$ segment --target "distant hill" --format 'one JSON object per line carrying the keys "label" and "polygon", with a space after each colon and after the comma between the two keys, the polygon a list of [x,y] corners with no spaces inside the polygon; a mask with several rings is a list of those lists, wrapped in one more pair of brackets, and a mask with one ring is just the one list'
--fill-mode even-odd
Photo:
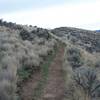
{"label": "distant hill", "polygon": [[79,29],[77,28],[67,27],[59,27],[61,28],[56,28],[53,30],[52,31],[54,34],[60,37],[62,37],[62,39],[66,39],[65,40],[70,42],[74,44],[75,45],[81,46],[81,47],[86,49],[87,51],[92,52],[97,51],[95,52],[100,52],[100,34],[96,34],[98,33],[94,31]]}
{"label": "distant hill", "polygon": [[96,32],[100,32],[100,30],[96,30]]}

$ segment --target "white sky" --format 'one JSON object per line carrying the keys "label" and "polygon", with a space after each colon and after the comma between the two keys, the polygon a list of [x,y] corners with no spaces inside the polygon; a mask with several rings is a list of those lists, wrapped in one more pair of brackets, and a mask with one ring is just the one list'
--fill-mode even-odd
{"label": "white sky", "polygon": [[88,2],[72,4],[65,4],[53,6],[45,7],[47,8],[35,9],[30,8],[32,9],[30,9],[19,11],[8,13],[7,13],[0,15],[0,17],[4,19],[5,20],[15,22],[19,24],[27,24],[35,26],[35,25],[39,27],[48,28],[52,28],[64,26],[76,27],[86,29],[95,30],[100,29],[100,0],[95,0],[92,2]]}

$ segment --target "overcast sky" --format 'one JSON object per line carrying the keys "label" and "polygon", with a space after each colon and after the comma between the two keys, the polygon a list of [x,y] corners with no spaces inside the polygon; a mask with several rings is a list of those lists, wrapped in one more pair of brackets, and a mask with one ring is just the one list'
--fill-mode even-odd
{"label": "overcast sky", "polygon": [[52,28],[64,26],[76,27],[86,29],[95,30],[100,29],[100,0],[0,0],[0,18],[5,19],[3,20],[15,22],[19,24],[25,24],[42,27],[45,28]]}

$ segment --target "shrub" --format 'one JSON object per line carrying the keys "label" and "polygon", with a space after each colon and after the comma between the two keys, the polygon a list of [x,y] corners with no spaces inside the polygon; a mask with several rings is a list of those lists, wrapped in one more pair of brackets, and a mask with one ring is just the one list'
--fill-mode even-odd
{"label": "shrub", "polygon": [[30,36],[30,32],[28,32],[28,31],[23,29],[22,31],[21,29],[20,35],[23,40],[31,40],[34,39]]}
{"label": "shrub", "polygon": [[100,68],[100,61],[97,61],[95,64],[96,69],[97,68]]}
{"label": "shrub", "polygon": [[17,73],[20,79],[19,83],[20,82],[21,82],[27,79],[28,79],[32,72],[32,69],[31,71],[29,67],[21,67],[21,68],[17,70]]}
{"label": "shrub", "polygon": [[95,70],[92,69],[88,67],[81,67],[77,69],[76,69],[73,75],[73,79],[75,83],[76,87],[78,87],[82,88],[84,92],[88,99],[89,98],[90,100],[95,96],[96,96],[98,89],[100,89],[100,82],[97,78],[97,76]]}
{"label": "shrub", "polygon": [[15,100],[16,99],[15,92],[15,88],[14,84],[13,84],[7,80],[6,81],[5,79],[1,81],[0,84],[0,100]]}
{"label": "shrub", "polygon": [[0,20],[0,26],[2,26],[2,24],[3,20],[1,18]]}
{"label": "shrub", "polygon": [[0,69],[0,100],[15,100],[16,96],[15,97],[16,87],[16,74],[17,68],[15,64],[17,64],[13,62],[15,62],[14,57],[6,56],[7,57],[3,57],[1,62],[0,63],[1,64]]}
{"label": "shrub", "polygon": [[67,57],[68,55],[67,59],[71,65],[73,69],[77,68],[81,66],[82,66],[83,62],[82,56],[80,50],[78,48],[74,48],[73,46],[73,48],[69,48],[67,51]]}

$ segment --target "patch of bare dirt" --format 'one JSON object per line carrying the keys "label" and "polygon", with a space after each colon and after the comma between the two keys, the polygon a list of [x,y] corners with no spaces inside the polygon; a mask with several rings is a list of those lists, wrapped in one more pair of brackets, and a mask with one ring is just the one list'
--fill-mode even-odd
{"label": "patch of bare dirt", "polygon": [[43,92],[41,100],[63,100],[65,91],[65,83],[64,78],[63,74],[64,76],[63,71],[63,62],[64,48],[63,46],[60,46],[59,50],[55,58],[50,67],[49,71],[49,75],[47,83],[44,89],[44,92]]}

